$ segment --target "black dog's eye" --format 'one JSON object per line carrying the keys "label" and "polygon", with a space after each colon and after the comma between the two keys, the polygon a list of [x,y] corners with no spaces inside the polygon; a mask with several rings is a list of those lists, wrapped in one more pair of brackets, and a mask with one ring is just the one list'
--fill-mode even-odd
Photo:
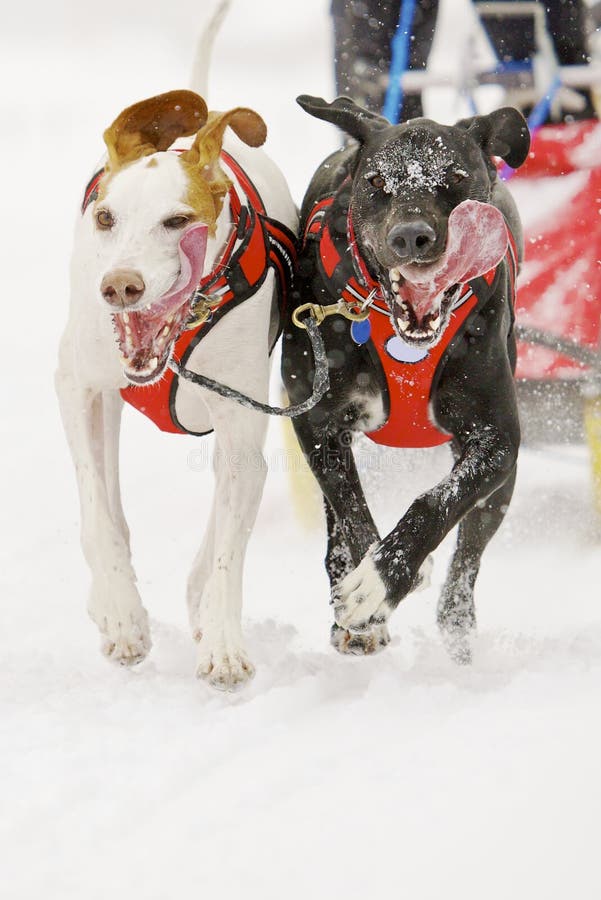
{"label": "black dog's eye", "polygon": [[382,189],[385,185],[385,179],[379,173],[369,178],[369,183],[377,189]]}
{"label": "black dog's eye", "polygon": [[180,229],[187,225],[190,220],[190,217],[186,215],[177,215],[170,217],[163,222],[164,227],[170,229]]}
{"label": "black dog's eye", "polygon": [[466,172],[462,170],[457,170],[449,173],[449,184],[457,184],[465,180],[468,176]]}
{"label": "black dog's eye", "polygon": [[98,228],[102,230],[109,230],[114,226],[115,222],[113,215],[109,211],[105,209],[101,209],[96,212],[95,218]]}

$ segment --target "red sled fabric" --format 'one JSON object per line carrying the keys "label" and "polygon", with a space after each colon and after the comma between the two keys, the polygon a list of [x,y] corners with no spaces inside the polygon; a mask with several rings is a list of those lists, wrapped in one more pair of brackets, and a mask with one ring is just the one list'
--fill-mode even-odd
{"label": "red sled fabric", "polygon": [[[528,160],[509,183],[525,224],[525,258],[518,281],[517,308],[517,324],[538,329],[558,337],[572,339],[582,346],[595,348],[599,346],[601,311],[601,125],[594,120],[563,125],[542,127],[535,137]],[[517,377],[530,380],[571,379],[582,377],[585,370],[582,365],[561,354],[537,345],[519,342]]]}

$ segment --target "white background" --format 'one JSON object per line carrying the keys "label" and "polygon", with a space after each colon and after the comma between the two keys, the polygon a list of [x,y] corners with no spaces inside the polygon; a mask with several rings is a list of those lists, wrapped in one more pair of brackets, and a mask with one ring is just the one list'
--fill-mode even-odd
{"label": "white background", "polygon": [[[244,694],[222,697],[194,680],[194,647],[187,628],[184,597],[186,573],[204,530],[210,495],[210,441],[164,436],[131,410],[124,419],[123,481],[140,589],[152,619],[154,647],[149,659],[134,671],[112,668],[98,653],[98,636],[85,611],[88,576],[78,544],[78,500],[52,384],[57,342],[68,311],[67,268],[72,226],[85,184],[102,150],[101,133],[124,106],[153,93],[187,85],[196,36],[212,3],[177,0],[161,5],[108,1],[11,5],[0,38],[0,172],[2,344],[2,516],[0,620],[0,876],[3,895],[12,900],[94,900],[111,896],[158,900],[215,895],[220,898],[407,897],[413,900],[598,898],[601,641],[599,521],[593,509],[584,447],[525,449],[516,495],[505,525],[486,553],[477,589],[479,640],[473,667],[459,670],[445,656],[434,624],[436,599],[450,551],[449,541],[437,554],[433,588],[404,601],[392,619],[393,645],[369,660],[340,658],[329,646],[328,590],[322,567],[324,536],[320,519],[307,529],[294,514],[287,477],[277,459],[283,440],[280,422],[271,423],[267,455],[273,465],[246,567],[245,628],[258,676]],[[236,0],[216,45],[209,97],[212,108],[251,104],[270,125],[268,149],[286,174],[298,203],[314,167],[338,142],[334,128],[305,116],[293,101],[300,92],[333,96],[328,0]],[[441,476],[450,463],[445,450],[406,454],[364,473],[382,528],[390,527],[415,495]],[[463,19],[464,0],[448,0],[449,41],[438,52],[450,54]]]}

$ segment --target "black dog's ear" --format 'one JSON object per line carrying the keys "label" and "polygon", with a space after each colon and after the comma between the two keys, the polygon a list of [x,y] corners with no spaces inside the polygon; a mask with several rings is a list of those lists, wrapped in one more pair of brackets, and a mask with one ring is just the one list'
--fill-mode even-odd
{"label": "black dog's ear", "polygon": [[364,142],[371,132],[390,127],[390,123],[386,119],[363,108],[349,98],[339,97],[330,104],[321,98],[307,95],[302,95],[297,98],[297,103],[308,113],[317,118],[333,123],[360,142]]}
{"label": "black dog's ear", "polygon": [[526,121],[520,112],[512,107],[504,107],[486,115],[476,116],[457,122],[457,127],[464,128],[482,149],[487,156],[500,156],[511,168],[517,168],[524,162],[528,154],[530,146],[530,135]]}

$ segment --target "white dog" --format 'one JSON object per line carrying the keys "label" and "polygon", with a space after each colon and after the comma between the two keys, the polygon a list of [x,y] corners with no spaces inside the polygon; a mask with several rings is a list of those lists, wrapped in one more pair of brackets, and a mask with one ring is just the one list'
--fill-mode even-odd
{"label": "white dog", "polygon": [[104,134],[109,157],[88,187],[76,231],[72,263],[72,296],[68,324],[61,343],[56,383],[64,425],[76,468],[81,504],[83,550],[93,577],[88,611],[103,635],[103,653],[123,665],[140,662],[150,649],[149,621],[138,592],[130,554],[128,530],[120,500],[118,457],[120,418],[124,399],[139,407],[165,430],[200,434],[215,430],[217,452],[215,458],[216,489],[207,533],[189,579],[188,600],[192,631],[199,643],[198,676],[221,689],[235,689],[254,675],[241,632],[242,573],[246,544],[256,516],[266,474],[262,453],[267,417],[179,378],[167,368],[172,355],[194,372],[205,374],[264,402],[268,397],[269,353],[279,332],[279,302],[288,279],[297,214],[282,174],[257,147],[265,141],[266,127],[257,112],[239,107],[224,113],[208,113],[204,100],[192,91],[174,91],[136,104],[122,112]]}

